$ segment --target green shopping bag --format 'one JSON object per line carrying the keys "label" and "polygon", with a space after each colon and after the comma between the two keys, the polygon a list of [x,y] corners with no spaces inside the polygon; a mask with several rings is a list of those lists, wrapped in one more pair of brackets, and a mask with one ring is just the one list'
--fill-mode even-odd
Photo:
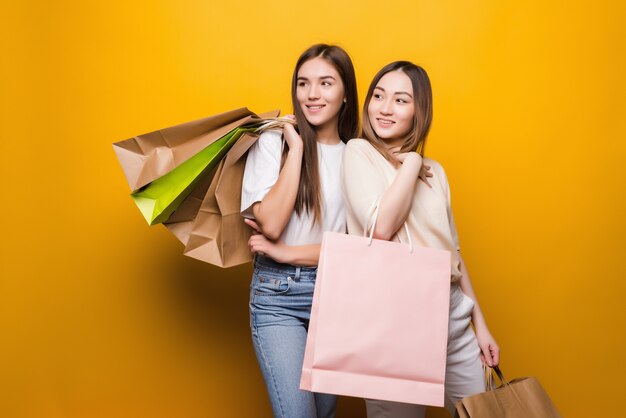
{"label": "green shopping bag", "polygon": [[149,224],[153,225],[166,221],[182,202],[192,191],[203,176],[211,172],[219,163],[234,143],[246,132],[253,131],[255,126],[247,126],[234,129],[190,158],[170,172],[153,181],[139,190],[130,195]]}

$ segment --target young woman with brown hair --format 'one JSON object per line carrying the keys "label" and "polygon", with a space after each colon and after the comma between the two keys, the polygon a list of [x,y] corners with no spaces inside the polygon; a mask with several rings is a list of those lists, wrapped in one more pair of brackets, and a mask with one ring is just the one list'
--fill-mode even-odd
{"label": "young woman with brown hair", "polygon": [[334,417],[336,397],[332,395],[318,394],[300,390],[299,385],[322,236],[324,231],[345,232],[345,215],[339,178],[341,161],[346,142],[358,134],[358,105],[355,74],[351,60],[345,51],[337,46],[315,45],[303,52],[297,62],[292,81],[292,100],[298,131],[288,124],[280,131],[264,132],[248,154],[243,180],[241,209],[249,224],[259,232],[251,237],[249,246],[255,257],[250,297],[250,314],[253,342],[258,361],[266,383],[275,417],[294,418]]}
{"label": "young woman with brown hair", "polygon": [[[445,402],[447,409],[454,413],[455,403],[462,398],[485,390],[483,362],[490,366],[498,365],[499,349],[488,328],[472,287],[465,265],[459,251],[459,243],[450,204],[450,194],[446,173],[438,162],[424,157],[424,150],[432,119],[432,92],[429,78],[424,69],[406,61],[398,61],[385,66],[375,77],[368,91],[363,110],[363,139],[354,139],[347,144],[343,159],[342,184],[345,199],[348,233],[361,235],[371,228],[374,213],[378,208],[378,216],[373,234],[374,238],[407,242],[408,236],[402,227],[406,223],[413,241],[422,246],[449,250],[452,254],[450,313],[445,384]],[[368,417],[424,417],[425,406],[383,401],[366,400]],[[471,329],[470,321],[477,332]]]}

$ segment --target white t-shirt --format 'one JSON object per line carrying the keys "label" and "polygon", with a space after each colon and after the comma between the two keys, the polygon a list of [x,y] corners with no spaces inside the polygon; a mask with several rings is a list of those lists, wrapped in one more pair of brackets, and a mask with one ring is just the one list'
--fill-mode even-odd
{"label": "white t-shirt", "polygon": [[[340,182],[341,163],[345,144],[341,142],[334,145],[318,144],[318,162],[321,190],[321,202],[322,218],[321,223],[313,224],[313,215],[303,212],[299,217],[294,210],[280,238],[284,243],[291,246],[321,243],[323,231],[346,232],[346,222],[343,199]],[[254,219],[251,208],[254,203],[261,201],[274,185],[279,178],[281,157],[283,144],[281,131],[267,131],[262,133],[256,143],[250,148],[247,157],[242,186],[241,212],[244,217]]]}

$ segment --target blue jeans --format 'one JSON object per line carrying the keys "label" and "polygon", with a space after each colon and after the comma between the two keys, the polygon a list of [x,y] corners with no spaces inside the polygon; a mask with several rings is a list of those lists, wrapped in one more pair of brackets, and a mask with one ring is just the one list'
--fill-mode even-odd
{"label": "blue jeans", "polygon": [[317,268],[301,267],[278,263],[269,258],[256,255],[250,295],[250,317],[253,343],[256,354],[269,394],[274,417],[281,418],[333,418],[335,413],[336,396],[302,391],[299,387]]}

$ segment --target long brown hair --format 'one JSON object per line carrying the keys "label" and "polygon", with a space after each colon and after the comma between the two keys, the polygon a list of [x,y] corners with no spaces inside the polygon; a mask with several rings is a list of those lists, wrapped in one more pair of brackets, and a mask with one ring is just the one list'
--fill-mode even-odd
{"label": "long brown hair", "polygon": [[368,91],[362,113],[363,121],[362,136],[367,140],[390,162],[396,167],[400,164],[389,152],[383,139],[378,136],[372,126],[368,113],[368,108],[375,88],[382,77],[389,72],[400,70],[408,76],[412,84],[415,109],[412,128],[403,139],[403,143],[400,152],[416,151],[423,156],[427,137],[432,122],[433,110],[432,90],[430,81],[426,72],[423,68],[408,61],[395,61],[382,68],[373,79]]}
{"label": "long brown hair", "polygon": [[304,51],[297,61],[292,80],[292,101],[294,113],[298,124],[298,130],[303,142],[303,158],[299,186],[295,204],[296,213],[300,215],[305,212],[314,214],[314,222],[319,222],[321,218],[321,189],[318,166],[318,153],[315,127],[309,123],[297,100],[297,81],[299,69],[305,62],[318,57],[323,58],[333,65],[339,74],[344,86],[345,101],[342,105],[338,117],[338,131],[340,139],[344,142],[356,137],[359,131],[358,122],[358,100],[354,67],[348,54],[341,47],[324,44],[316,44]]}

